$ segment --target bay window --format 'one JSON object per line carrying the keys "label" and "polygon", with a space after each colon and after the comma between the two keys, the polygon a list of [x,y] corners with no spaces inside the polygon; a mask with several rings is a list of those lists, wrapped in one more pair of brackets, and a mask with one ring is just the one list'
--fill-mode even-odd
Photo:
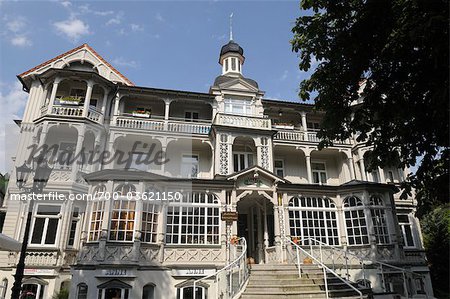
{"label": "bay window", "polygon": [[149,202],[143,202],[142,219],[142,223],[141,227],[142,233],[142,241],[148,243],[157,243],[157,227],[158,221],[159,205],[156,205]]}
{"label": "bay window", "polygon": [[225,102],[225,113],[229,114],[244,115],[252,115],[251,102],[248,100],[229,99],[225,99],[224,104]]}
{"label": "bay window", "polygon": [[329,198],[315,197],[293,197],[289,202],[289,212],[290,234],[293,236],[300,238],[302,245],[309,245],[308,237],[330,245],[339,245],[339,241],[338,224],[336,212],[336,207],[333,201]]}
{"label": "bay window", "polygon": [[102,228],[103,219],[103,215],[105,207],[105,201],[94,201],[92,202],[91,211],[90,224],[89,226],[88,241],[97,241],[99,240]]}
{"label": "bay window", "polygon": [[184,193],[181,201],[176,203],[169,203],[167,208],[166,223],[166,244],[219,244],[219,239],[220,217],[219,213],[220,205],[215,196],[209,193],[193,192]]}
{"label": "bay window", "polygon": [[136,202],[132,200],[124,199],[122,200],[114,200],[112,203],[112,207],[110,220],[109,235],[109,241],[133,241],[134,229],[135,214]]}
{"label": "bay window", "polygon": [[347,237],[348,245],[369,245],[369,237],[368,232],[367,223],[364,211],[364,206],[362,202],[358,197],[354,196],[349,196],[344,199],[343,203],[343,207],[345,219],[345,224],[347,233]]}
{"label": "bay window", "polygon": [[376,244],[389,244],[389,235],[387,223],[386,218],[385,208],[382,199],[378,196],[372,195],[370,199],[370,211],[372,223],[373,224],[374,234],[376,238]]}

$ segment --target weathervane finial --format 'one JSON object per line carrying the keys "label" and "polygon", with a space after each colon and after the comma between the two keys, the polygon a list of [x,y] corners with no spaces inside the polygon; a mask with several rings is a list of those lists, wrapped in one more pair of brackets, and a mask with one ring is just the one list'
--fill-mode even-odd
{"label": "weathervane finial", "polygon": [[230,18],[230,41],[234,40],[233,39],[232,26],[232,21],[233,13],[231,13]]}

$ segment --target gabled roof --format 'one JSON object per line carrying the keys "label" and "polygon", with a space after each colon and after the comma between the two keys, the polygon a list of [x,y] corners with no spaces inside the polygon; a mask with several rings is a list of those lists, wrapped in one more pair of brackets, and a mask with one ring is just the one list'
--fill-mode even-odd
{"label": "gabled roof", "polygon": [[271,178],[275,181],[285,183],[291,183],[285,179],[278,176],[272,172],[265,169],[259,166],[252,166],[232,174],[228,176],[227,177],[228,180],[235,180],[240,177],[247,174],[251,173],[255,173],[255,172],[263,174]]}
{"label": "gabled roof", "polygon": [[114,72],[129,85],[133,86],[135,84],[132,82],[115,68],[109,63],[91,47],[85,43],[77,47],[59,55],[36,66],[18,75],[19,78],[22,79],[34,72],[39,70],[50,65],[55,62],[81,50],[84,49],[88,50],[94,56]]}

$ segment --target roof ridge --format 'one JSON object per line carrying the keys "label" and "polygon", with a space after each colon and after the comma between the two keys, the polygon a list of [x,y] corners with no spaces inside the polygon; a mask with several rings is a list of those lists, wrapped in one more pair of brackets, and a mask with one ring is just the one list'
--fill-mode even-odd
{"label": "roof ridge", "polygon": [[85,48],[89,50],[100,60],[106,65],[119,75],[121,78],[134,87],[134,83],[131,81],[109,63],[96,51],[88,44],[87,43],[83,43],[83,44],[79,46],[65,52],[38,65],[16,76],[23,78],[21,77],[23,77],[36,70],[63,57],[73,53],[81,49]]}

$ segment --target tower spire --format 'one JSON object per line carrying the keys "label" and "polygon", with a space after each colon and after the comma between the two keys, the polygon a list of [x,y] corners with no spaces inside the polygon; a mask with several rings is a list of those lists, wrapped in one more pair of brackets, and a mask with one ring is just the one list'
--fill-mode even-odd
{"label": "tower spire", "polygon": [[231,13],[230,18],[230,41],[234,40],[233,39],[232,26],[232,21],[233,13]]}

